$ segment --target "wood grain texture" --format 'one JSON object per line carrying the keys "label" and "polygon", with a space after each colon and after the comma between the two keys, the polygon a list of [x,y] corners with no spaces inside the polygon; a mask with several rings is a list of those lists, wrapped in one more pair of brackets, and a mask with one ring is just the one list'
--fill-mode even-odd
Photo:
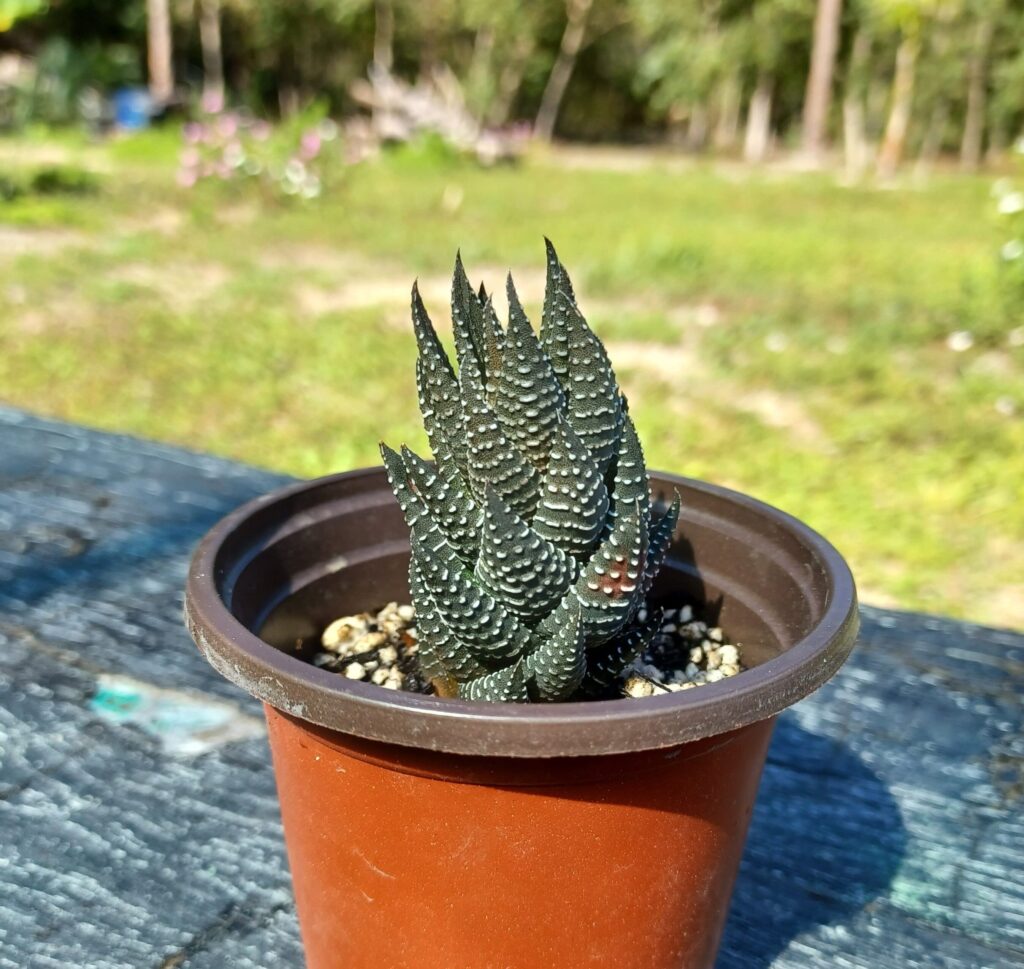
{"label": "wood grain texture", "polygon": [[[107,674],[233,704],[240,713],[259,716],[259,706],[213,673],[189,641],[181,623],[182,590],[190,549],[226,510],[285,481],[281,476],[164,446],[77,428],[0,408],[0,969],[135,969],[255,969],[302,964],[266,741],[258,737],[223,744],[200,756],[170,756],[155,736],[96,711],[97,678]],[[936,967],[999,968],[1024,965],[1024,740],[1020,699],[1024,682],[1024,635],[926,616],[864,608],[862,641],[844,671],[827,687],[782,717],[774,738],[719,962],[720,969],[910,969]]]}

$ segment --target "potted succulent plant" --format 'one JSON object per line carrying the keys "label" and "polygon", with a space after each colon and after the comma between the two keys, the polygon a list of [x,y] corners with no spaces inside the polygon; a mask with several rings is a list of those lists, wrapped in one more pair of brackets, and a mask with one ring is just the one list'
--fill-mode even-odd
{"label": "potted succulent plant", "polygon": [[[646,471],[642,448],[603,346],[581,314],[565,269],[548,243],[547,287],[539,336],[534,333],[509,280],[509,322],[503,328],[485,291],[474,292],[457,260],[451,301],[458,370],[453,369],[414,287],[412,313],[418,349],[417,388],[434,462],[382,446],[385,466],[293,485],[241,508],[213,528],[195,553],[188,582],[185,619],[198,646],[220,672],[264,701],[308,969],[598,966],[707,968],[713,964],[775,715],[833,675],[853,647],[858,623],[853,579],[838,552],[804,524],[755,500],[707,483]],[[416,614],[408,642],[429,693],[392,689],[313,665],[300,655],[339,617],[410,598]],[[646,699],[621,698],[622,670],[651,650],[682,608],[710,614],[743,649],[744,672],[689,690],[701,677],[661,684]]]}

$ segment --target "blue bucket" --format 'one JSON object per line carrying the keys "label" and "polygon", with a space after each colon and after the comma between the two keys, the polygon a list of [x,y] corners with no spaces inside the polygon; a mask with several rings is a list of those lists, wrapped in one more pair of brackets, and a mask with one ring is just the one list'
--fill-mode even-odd
{"label": "blue bucket", "polygon": [[114,118],[117,127],[126,130],[139,130],[149,126],[152,108],[152,102],[148,91],[141,87],[131,87],[116,90],[113,96]]}

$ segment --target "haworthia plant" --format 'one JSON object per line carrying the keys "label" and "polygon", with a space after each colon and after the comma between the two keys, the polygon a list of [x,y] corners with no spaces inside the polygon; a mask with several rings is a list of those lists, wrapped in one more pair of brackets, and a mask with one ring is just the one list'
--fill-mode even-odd
{"label": "haworthia plant", "polygon": [[603,694],[660,627],[660,614],[642,606],[671,543],[679,512],[679,500],[653,522],[648,479],[641,445],[605,350],[579,310],[567,272],[548,241],[546,290],[540,336],[535,333],[508,278],[509,320],[504,330],[484,288],[472,289],[459,257],[456,261],[451,300],[458,373],[454,370],[414,285],[412,315],[418,350],[416,373],[420,408],[434,458],[433,465],[403,447],[399,453],[381,444],[386,473],[411,530],[410,589],[416,611],[421,667],[440,695],[487,701],[556,701]]}

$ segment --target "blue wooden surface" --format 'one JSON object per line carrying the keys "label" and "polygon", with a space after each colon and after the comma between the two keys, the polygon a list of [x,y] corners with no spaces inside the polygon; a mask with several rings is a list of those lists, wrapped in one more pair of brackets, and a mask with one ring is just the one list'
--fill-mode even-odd
{"label": "blue wooden surface", "polygon": [[[269,760],[257,705],[218,677],[193,648],[181,625],[181,592],[191,547],[210,524],[235,505],[284,481],[281,476],[163,446],[78,428],[0,409],[0,969],[117,968],[254,969],[302,965]],[[862,642],[838,678],[782,718],[772,746],[719,963],[721,969],[969,967],[987,969],[1024,965],[1024,744],[1021,697],[1024,680],[1024,635],[926,616],[864,608]],[[175,747],[167,712],[179,721],[210,711],[256,732],[201,753]],[[155,696],[160,715],[125,717],[110,693],[110,674],[141,696]]]}

